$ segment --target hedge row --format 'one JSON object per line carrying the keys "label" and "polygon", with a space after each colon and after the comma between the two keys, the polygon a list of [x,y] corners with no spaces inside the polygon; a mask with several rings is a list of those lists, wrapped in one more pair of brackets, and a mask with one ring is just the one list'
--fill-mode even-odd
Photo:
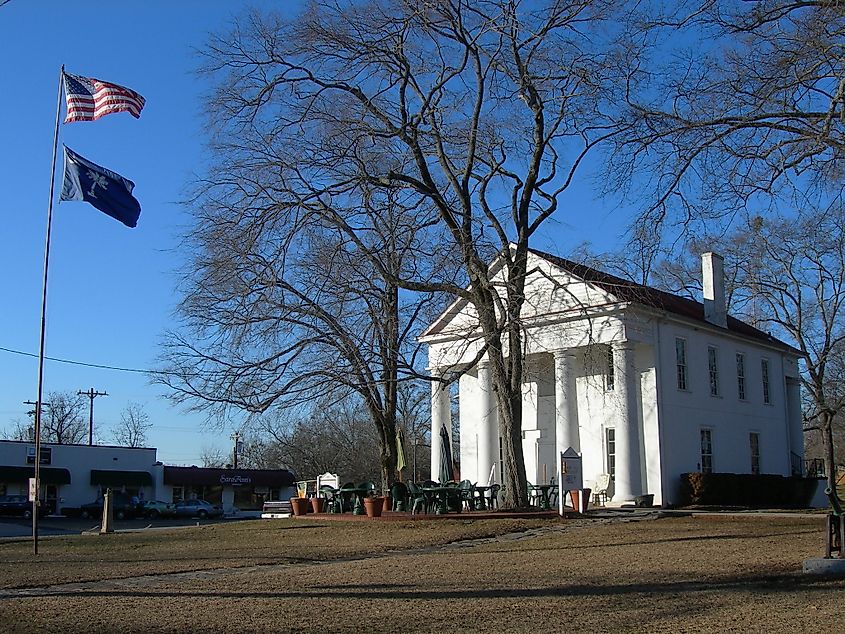
{"label": "hedge row", "polygon": [[816,479],[765,474],[701,473],[681,473],[681,505],[708,505],[739,506],[753,508],[806,508],[815,490]]}

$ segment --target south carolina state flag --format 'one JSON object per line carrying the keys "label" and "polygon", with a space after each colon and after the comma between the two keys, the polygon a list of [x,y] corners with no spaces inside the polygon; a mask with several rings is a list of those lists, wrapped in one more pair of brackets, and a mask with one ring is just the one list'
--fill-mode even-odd
{"label": "south carolina state flag", "polygon": [[141,209],[139,203],[132,194],[134,183],[125,177],[85,159],[65,146],[64,178],[61,196],[61,201],[84,201],[131,228],[136,227]]}

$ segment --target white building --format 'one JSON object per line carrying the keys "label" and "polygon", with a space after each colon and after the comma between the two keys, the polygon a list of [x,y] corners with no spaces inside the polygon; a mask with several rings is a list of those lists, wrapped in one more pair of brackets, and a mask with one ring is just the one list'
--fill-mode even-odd
{"label": "white building", "polygon": [[[584,481],[594,481],[602,474],[612,474],[612,504],[621,504],[641,494],[653,494],[655,504],[677,504],[681,473],[702,471],[791,475],[803,465],[803,441],[796,351],[781,341],[726,314],[721,256],[711,254],[702,255],[705,294],[704,304],[642,286],[540,251],[530,250],[523,312],[526,370],[523,385],[523,451],[529,483],[541,483],[557,476],[558,454],[571,446],[582,456]],[[459,380],[460,476],[481,484],[500,479],[499,434],[495,401],[487,358],[471,366],[481,345],[474,308],[460,299],[441,315],[419,338],[428,345],[429,370],[436,376],[455,369],[466,371]],[[449,392],[432,383],[432,439],[450,417]],[[432,465],[440,464],[440,444],[432,441]]]}
{"label": "white building", "polygon": [[[98,499],[107,488],[149,500],[157,499],[172,502],[195,498],[221,505],[227,515],[238,510],[261,510],[264,501],[285,500],[296,494],[294,474],[288,470],[228,469],[165,466],[157,460],[156,448],[134,448],[118,446],[42,443],[41,448],[40,474],[41,482],[40,498],[51,514],[66,512]],[[0,441],[0,495],[28,495],[28,479],[34,477],[35,445],[31,441]]]}

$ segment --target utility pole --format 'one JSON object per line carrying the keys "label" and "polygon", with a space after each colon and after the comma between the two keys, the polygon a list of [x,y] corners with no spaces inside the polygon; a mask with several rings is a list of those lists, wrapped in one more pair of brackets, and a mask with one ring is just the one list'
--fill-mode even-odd
{"label": "utility pole", "polygon": [[[34,425],[29,428],[30,436],[32,436],[28,439],[32,442],[35,438],[35,429]],[[24,401],[23,403],[28,405],[37,406],[39,404],[35,401]],[[28,412],[27,411],[27,415],[35,416],[36,412],[35,409]],[[49,403],[42,403],[42,407],[49,407]]]}
{"label": "utility pole", "polygon": [[238,456],[242,450],[242,444],[240,440],[240,435],[239,431],[237,431],[229,437],[234,441],[233,456],[233,468],[236,469],[238,468]]}
{"label": "utility pole", "polygon": [[89,440],[88,445],[93,446],[93,405],[94,399],[98,396],[109,396],[106,392],[102,392],[95,391],[93,387],[86,392],[78,391],[76,395],[83,395],[89,397],[90,402],[89,411]]}

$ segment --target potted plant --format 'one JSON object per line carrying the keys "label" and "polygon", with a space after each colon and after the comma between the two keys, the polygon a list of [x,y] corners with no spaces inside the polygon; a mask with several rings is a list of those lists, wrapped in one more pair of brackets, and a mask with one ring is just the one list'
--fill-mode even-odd
{"label": "potted plant", "polygon": [[290,500],[291,508],[294,516],[303,516],[307,514],[308,507],[309,503],[308,498],[302,497],[291,497]]}
{"label": "potted plant", "polygon": [[318,496],[310,498],[311,510],[314,514],[324,513],[326,501],[324,497]]}
{"label": "potted plant", "polygon": [[373,518],[381,516],[384,505],[384,498],[379,496],[373,496],[364,498],[364,504],[367,517]]}

